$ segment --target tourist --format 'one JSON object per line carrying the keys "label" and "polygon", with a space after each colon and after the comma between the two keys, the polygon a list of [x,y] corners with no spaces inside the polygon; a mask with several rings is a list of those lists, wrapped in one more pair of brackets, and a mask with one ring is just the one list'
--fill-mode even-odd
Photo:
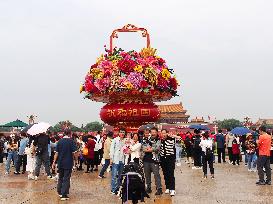
{"label": "tourist", "polygon": [[131,133],[127,133],[127,134],[124,140],[124,147],[123,145],[122,150],[124,154],[124,164],[127,165],[130,161],[131,152],[130,152],[131,150],[130,149],[133,143],[133,142],[132,138]]}
{"label": "tourist", "polygon": [[139,141],[139,137],[137,133],[134,133],[133,136],[132,141],[133,139],[133,144],[131,145],[130,150],[131,162],[135,162],[135,163],[139,164],[139,162],[141,151],[141,146],[142,146],[140,142]]}
{"label": "tourist", "polygon": [[223,163],[227,162],[225,160],[225,136],[223,134],[221,128],[218,132],[217,136],[216,134],[217,149],[218,159],[218,163],[221,163],[221,159],[222,157]]}
{"label": "tourist", "polygon": [[[246,149],[246,135],[242,135],[240,138],[241,148],[241,153],[243,153],[244,153],[244,158],[245,166],[248,166],[248,159]],[[241,159],[242,161],[242,154],[241,155],[240,161]]]}
{"label": "tourist", "polygon": [[151,137],[147,128],[144,132],[144,136],[142,146],[142,150],[144,154],[143,160],[145,177],[146,181],[146,190],[147,194],[152,192],[151,187],[151,173],[155,174],[154,175],[155,182],[156,186],[156,191],[155,195],[159,195],[163,194],[162,189],[161,181],[161,177],[159,171],[159,155],[161,142],[160,141],[157,128],[153,127],[151,130]]}
{"label": "tourist", "polygon": [[1,132],[0,135],[0,163],[3,163],[4,154],[5,144],[4,136]]}
{"label": "tourist", "polygon": [[35,148],[34,148],[36,156],[36,160],[35,175],[35,180],[38,180],[39,175],[42,164],[44,165],[47,176],[48,179],[52,179],[52,176],[50,170],[50,161],[48,149],[48,144],[50,144],[50,140],[49,136],[45,133],[40,133],[42,134],[37,135],[34,140],[34,144],[33,142]]}
{"label": "tourist", "polygon": [[201,138],[200,134],[200,130],[199,129],[195,129],[194,132],[195,135],[192,137],[193,151],[194,163],[194,167],[191,168],[194,169],[202,169],[202,161],[201,163],[202,157],[201,159],[202,155],[202,150],[200,146]]}
{"label": "tourist", "polygon": [[95,137],[91,136],[88,139],[86,146],[87,149],[88,147],[88,153],[86,157],[87,167],[87,169],[85,173],[90,173],[90,172],[92,173],[94,169],[95,161],[95,148],[96,144]]}
{"label": "tourist", "polygon": [[176,158],[175,151],[176,139],[182,139],[180,138],[182,137],[170,134],[166,131],[168,130],[164,129],[160,132],[162,133],[162,137],[160,149],[160,158],[161,162],[160,162],[164,177],[166,189],[165,193],[172,195],[170,196],[175,196],[176,192],[175,191],[175,179],[174,174]]}
{"label": "tourist", "polygon": [[78,153],[78,163],[77,161],[78,165],[77,170],[79,171],[83,171],[83,167],[82,166],[85,160],[84,155],[82,153],[83,149],[85,145],[85,143],[83,141],[83,137],[81,136],[77,139]]}
{"label": "tourist", "polygon": [[227,146],[229,159],[229,163],[232,164],[233,162],[232,146],[232,143],[235,137],[234,136],[230,131],[230,129],[228,129],[228,132],[226,136]]}
{"label": "tourist", "polygon": [[75,142],[70,138],[71,136],[71,132],[70,130],[66,130],[63,138],[59,140],[56,146],[56,152],[54,156],[54,160],[53,162],[52,169],[56,169],[56,161],[58,164],[58,169],[59,177],[57,187],[57,191],[62,201],[68,200],[70,198],[68,197],[70,186],[70,181],[73,165],[73,161],[75,157],[76,159],[76,154],[77,148]]}
{"label": "tourist", "polygon": [[29,140],[27,137],[26,133],[21,133],[21,138],[18,144],[19,144],[18,158],[16,164],[16,169],[14,173],[15,174],[20,174],[20,168],[23,164],[22,174],[24,174],[26,171],[27,159],[27,155],[25,153],[25,148],[27,147]]}
{"label": "tourist", "polygon": [[110,150],[113,136],[113,132],[108,132],[107,135],[107,137],[105,141],[104,142],[104,146],[103,148],[104,152],[103,156],[104,162],[104,164],[100,172],[98,177],[101,178],[105,178],[104,175],[104,174],[109,166],[110,164]]}
{"label": "tourist", "polygon": [[209,166],[210,171],[211,175],[211,178],[214,179],[214,169],[213,164],[214,146],[213,141],[210,137],[209,139],[209,133],[207,132],[206,131],[203,135],[203,137],[200,143],[200,147],[202,148],[202,154],[203,170],[205,180],[207,177],[207,163]]}
{"label": "tourist", "polygon": [[126,130],[122,128],[120,128],[119,132],[117,137],[112,140],[110,151],[110,163],[112,164],[111,187],[111,192],[113,195],[117,195],[119,188],[121,184],[121,176],[124,166],[124,154],[122,150],[122,148],[124,145],[124,137],[126,134]]}
{"label": "tourist", "polygon": [[[271,177],[270,158],[271,140],[271,136],[266,133],[266,128],[265,126],[261,126],[259,129],[259,133],[260,133],[259,139],[257,142],[258,147],[259,151],[259,156],[257,162],[257,166],[259,178],[259,181],[255,183],[258,185],[263,185],[268,184],[266,185],[271,185]],[[264,173],[263,168],[265,169],[266,177],[266,182],[264,179]]]}
{"label": "tourist", "polygon": [[246,147],[246,152],[248,159],[247,158],[248,164],[248,170],[249,172],[253,171],[256,172],[256,166],[257,158],[256,151],[257,145],[253,138],[252,134],[248,134],[246,138],[246,143],[245,141]]}
{"label": "tourist", "polygon": [[186,154],[187,158],[187,164],[193,164],[193,144],[191,139],[192,137],[190,132],[187,132],[186,136],[184,141]]}
{"label": "tourist", "polygon": [[177,166],[181,166],[182,148],[182,140],[181,136],[177,135],[176,140],[175,138],[175,142],[176,158],[176,164]]}
{"label": "tourist", "polygon": [[14,133],[8,140],[7,144],[7,148],[8,156],[6,162],[6,174],[9,174],[10,170],[10,165],[13,160],[15,164],[16,164],[18,156],[18,140],[16,139]]}
{"label": "tourist", "polygon": [[98,131],[97,134],[94,139],[95,139],[96,145],[95,143],[94,156],[94,163],[95,167],[94,171],[98,171],[98,165],[102,163],[101,162],[103,155],[103,139],[101,131]]}
{"label": "tourist", "polygon": [[240,166],[239,161],[240,163],[240,157],[239,159],[240,155],[240,146],[239,139],[237,135],[235,135],[235,137],[232,143],[232,147],[233,161],[233,165],[236,165],[236,161],[238,166],[239,164]]}
{"label": "tourist", "polygon": [[27,161],[26,170],[28,173],[28,179],[30,180],[34,180],[35,178],[34,174],[35,168],[35,163],[36,163],[34,147],[33,142],[34,144],[34,136],[31,136],[30,135],[28,144],[25,150],[25,152],[27,156]]}

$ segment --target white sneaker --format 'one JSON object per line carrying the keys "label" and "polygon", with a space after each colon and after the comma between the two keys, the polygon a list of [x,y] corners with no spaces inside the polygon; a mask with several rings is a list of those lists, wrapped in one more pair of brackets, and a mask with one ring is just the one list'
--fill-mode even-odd
{"label": "white sneaker", "polygon": [[38,176],[35,176],[34,179],[36,182],[38,180]]}
{"label": "white sneaker", "polygon": [[190,162],[188,161],[186,161],[186,164],[190,164]]}
{"label": "white sneaker", "polygon": [[176,164],[176,166],[180,167],[181,165],[180,161],[179,163]]}
{"label": "white sneaker", "polygon": [[34,176],[30,175],[28,175],[28,180],[34,180],[36,178]]}
{"label": "white sneaker", "polygon": [[252,172],[252,169],[248,169],[248,172]]}
{"label": "white sneaker", "polygon": [[192,169],[195,170],[198,168],[194,166],[193,165]]}
{"label": "white sneaker", "polygon": [[9,175],[9,172],[5,172],[5,175]]}
{"label": "white sneaker", "polygon": [[257,169],[252,169],[253,172],[257,172]]}
{"label": "white sneaker", "polygon": [[170,192],[170,196],[175,196],[176,193],[175,190],[171,190]]}
{"label": "white sneaker", "polygon": [[168,189],[166,189],[165,194],[170,194],[170,190]]}

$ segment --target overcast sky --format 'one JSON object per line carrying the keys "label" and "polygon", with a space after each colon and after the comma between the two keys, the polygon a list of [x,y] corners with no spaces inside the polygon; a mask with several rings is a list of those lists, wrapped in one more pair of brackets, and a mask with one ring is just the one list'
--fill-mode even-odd
{"label": "overcast sky", "polygon": [[[151,35],[151,44],[175,71],[178,79],[181,83],[179,90],[179,96],[168,102],[173,103],[182,101],[185,108],[192,117],[213,115],[218,119],[229,118],[236,118],[241,119],[248,116],[254,119],[261,118],[273,118],[273,11],[273,1],[267,0],[231,0],[227,1],[213,0],[178,0],[174,1],[150,0],[129,1],[125,0],[106,1],[98,0],[49,0],[45,1],[33,0],[0,0],[0,69],[1,73],[0,88],[0,124],[19,118],[25,121],[28,114],[37,114],[39,121],[46,121],[54,124],[58,121],[68,119],[78,125],[99,119],[99,111],[103,104],[83,99],[83,95],[79,95],[79,88],[90,66],[103,51],[103,45],[109,45],[109,36],[113,29],[121,27],[128,23],[147,28]],[[145,44],[145,40],[139,34],[119,34],[119,39],[115,40],[115,45],[123,48],[140,50]]]}

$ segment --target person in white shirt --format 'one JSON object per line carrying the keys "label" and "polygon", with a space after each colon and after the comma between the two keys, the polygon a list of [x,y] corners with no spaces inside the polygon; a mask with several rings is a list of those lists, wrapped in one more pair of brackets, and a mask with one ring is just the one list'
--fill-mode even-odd
{"label": "person in white shirt", "polygon": [[209,133],[207,132],[205,132],[201,140],[200,144],[199,144],[202,149],[202,157],[204,178],[206,179],[207,177],[207,162],[209,165],[211,176],[211,178],[214,179],[214,175],[213,158],[214,146],[213,141],[209,137]]}
{"label": "person in white shirt", "polygon": [[103,139],[101,131],[98,131],[96,136],[95,137],[96,143],[94,151],[95,155],[94,156],[94,161],[95,167],[94,171],[98,171],[98,165],[102,163],[101,162],[103,155]]}
{"label": "person in white shirt", "polygon": [[139,142],[139,138],[137,133],[134,133],[133,138],[133,144],[130,148],[131,156],[131,162],[134,162],[139,164],[140,153],[141,149],[141,143]]}

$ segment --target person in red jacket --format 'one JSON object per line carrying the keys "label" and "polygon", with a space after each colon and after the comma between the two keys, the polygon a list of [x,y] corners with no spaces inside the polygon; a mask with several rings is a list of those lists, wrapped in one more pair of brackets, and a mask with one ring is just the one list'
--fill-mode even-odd
{"label": "person in red jacket", "polygon": [[240,149],[240,145],[237,138],[239,137],[237,136],[236,136],[232,143],[232,147],[233,159],[233,164],[234,166],[236,161],[237,163],[237,165],[239,165],[239,161]]}
{"label": "person in red jacket", "polygon": [[[94,151],[96,143],[93,136],[92,136],[89,138],[88,139],[86,146],[88,149],[88,155],[86,156],[87,164],[87,169],[86,173],[93,172],[94,166],[94,159],[95,153]],[[91,170],[90,167],[90,165],[91,166]],[[90,172],[89,170],[90,169]]]}

